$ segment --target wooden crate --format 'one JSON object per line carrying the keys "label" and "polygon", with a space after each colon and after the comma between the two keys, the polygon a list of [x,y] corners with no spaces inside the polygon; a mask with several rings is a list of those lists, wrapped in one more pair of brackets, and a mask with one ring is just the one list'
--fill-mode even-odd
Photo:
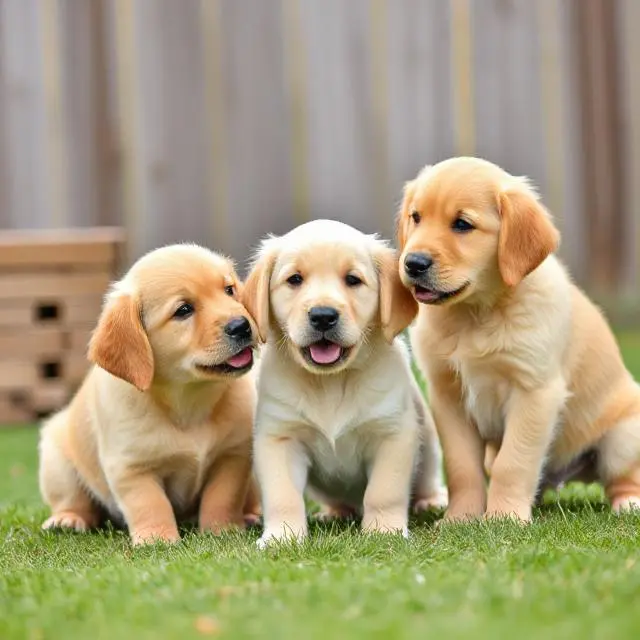
{"label": "wooden crate", "polygon": [[104,294],[110,282],[118,276],[124,241],[123,232],[115,227],[63,231],[0,231],[0,424],[33,422],[64,406],[80,384],[89,367],[86,357],[87,343],[100,311]]}

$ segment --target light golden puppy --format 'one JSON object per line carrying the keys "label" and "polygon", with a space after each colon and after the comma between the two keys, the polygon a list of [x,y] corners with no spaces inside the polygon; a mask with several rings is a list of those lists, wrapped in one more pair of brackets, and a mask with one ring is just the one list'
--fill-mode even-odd
{"label": "light golden puppy", "polygon": [[371,531],[407,533],[408,511],[412,489],[417,510],[447,502],[440,478],[440,452],[433,423],[414,380],[406,347],[396,336],[413,320],[418,306],[399,280],[394,252],[374,236],[368,236],[347,225],[335,221],[319,220],[300,226],[284,236],[264,240],[246,284],[244,300],[267,343],[261,356],[258,406],[255,431],[255,467],[262,494],[265,525],[260,547],[273,539],[306,536],[307,525],[303,495],[306,488],[334,514],[364,508],[362,527]]}
{"label": "light golden puppy", "polygon": [[250,486],[252,425],[256,398],[252,376],[240,377],[252,368],[255,324],[240,301],[241,285],[229,260],[196,245],[176,245],[154,250],[139,260],[109,294],[89,347],[89,358],[96,363],[71,404],[43,425],[40,444],[40,488],[53,514],[42,526],[83,530],[96,526],[103,514],[127,525],[134,543],[179,540],[177,521],[198,515],[200,530],[218,530],[243,523],[243,508],[255,514],[255,496]]}
{"label": "light golden puppy", "polygon": [[[640,389],[625,368],[613,336],[602,315],[571,280],[554,254],[560,238],[550,217],[525,179],[514,177],[487,161],[471,158],[454,158],[422,170],[416,179],[407,184],[398,223],[401,278],[422,306],[411,339],[419,361],[429,380],[432,406],[444,454],[450,497],[448,519],[512,515],[529,521],[534,498],[543,481],[555,482],[567,476],[596,477],[602,481],[615,511],[640,505]],[[487,462],[492,468],[487,498],[483,468],[484,444],[488,442]]]}

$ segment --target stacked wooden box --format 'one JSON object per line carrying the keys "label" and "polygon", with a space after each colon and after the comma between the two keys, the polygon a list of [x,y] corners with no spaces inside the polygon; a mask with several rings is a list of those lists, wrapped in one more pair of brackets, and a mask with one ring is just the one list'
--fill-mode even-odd
{"label": "stacked wooden box", "polygon": [[116,228],[96,228],[90,229],[43,231],[0,231],[0,424],[32,422],[62,407],[78,387],[89,366],[86,357],[86,347],[100,311],[104,294],[110,282],[117,277],[118,265],[123,245],[123,232]]}

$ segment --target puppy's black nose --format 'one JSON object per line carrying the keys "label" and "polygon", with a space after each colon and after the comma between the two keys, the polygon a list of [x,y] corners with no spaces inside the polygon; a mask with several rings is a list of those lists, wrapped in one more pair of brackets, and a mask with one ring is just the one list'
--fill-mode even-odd
{"label": "puppy's black nose", "polygon": [[406,273],[411,277],[418,277],[425,274],[433,264],[433,260],[427,255],[420,253],[411,253],[406,256],[404,263]]}
{"label": "puppy's black nose", "polygon": [[312,327],[320,331],[327,331],[336,325],[339,319],[339,312],[335,309],[331,307],[321,306],[310,308],[308,314],[310,323]]}
{"label": "puppy's black nose", "polygon": [[225,325],[224,330],[227,335],[233,338],[238,339],[247,338],[251,336],[251,326],[246,317],[238,317],[232,319]]}

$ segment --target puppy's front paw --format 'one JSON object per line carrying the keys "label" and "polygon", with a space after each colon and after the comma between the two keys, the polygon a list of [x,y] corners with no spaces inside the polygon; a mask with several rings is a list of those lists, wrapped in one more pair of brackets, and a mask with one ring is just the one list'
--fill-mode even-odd
{"label": "puppy's front paw", "polygon": [[612,511],[616,514],[620,514],[640,511],[640,497],[631,495],[633,496],[624,496],[613,499],[611,505]]}
{"label": "puppy's front paw", "polygon": [[439,522],[446,523],[466,523],[481,519],[483,516],[483,510],[480,508],[457,508],[450,506],[445,513],[444,518]]}
{"label": "puppy's front paw", "polygon": [[417,497],[413,505],[413,511],[417,514],[435,509],[443,509],[447,507],[448,501],[448,492],[443,488],[438,491],[423,497]]}
{"label": "puppy's front paw", "polygon": [[92,524],[86,521],[83,517],[76,513],[67,511],[54,514],[45,521],[42,525],[42,529],[46,530],[51,529],[67,529],[79,532],[84,532],[91,528]]}
{"label": "puppy's front paw", "polygon": [[383,517],[369,518],[365,515],[362,524],[362,531],[365,533],[376,533],[401,535],[405,538],[409,538],[408,527],[408,522],[406,517],[391,517],[387,518]]}
{"label": "puppy's front paw", "polygon": [[139,529],[131,533],[131,538],[134,546],[139,546],[157,543],[175,543],[180,541],[180,536],[177,530],[178,529],[162,528],[156,529]]}
{"label": "puppy's front paw", "polygon": [[404,526],[400,527],[382,524],[381,525],[375,524],[371,524],[368,526],[363,528],[363,532],[367,534],[371,534],[372,533],[376,534],[395,535],[400,535],[404,538],[408,540],[409,536],[408,526]]}
{"label": "puppy's front paw", "polygon": [[531,507],[523,504],[504,508],[497,507],[493,508],[488,508],[484,516],[485,520],[510,519],[523,524],[531,522],[532,518]]}
{"label": "puppy's front paw", "polygon": [[243,515],[239,513],[219,513],[217,514],[210,514],[205,518],[201,518],[200,527],[200,532],[210,532],[217,535],[230,530],[244,529],[246,525]]}
{"label": "puppy's front paw", "polygon": [[270,542],[277,540],[274,535],[269,535],[265,533],[257,540],[256,544],[259,550],[264,550],[268,547]]}
{"label": "puppy's front paw", "polygon": [[266,527],[262,535],[256,543],[260,550],[264,550],[272,543],[288,541],[291,542],[302,542],[307,535],[306,528],[301,527],[293,528],[285,525],[274,527]]}

